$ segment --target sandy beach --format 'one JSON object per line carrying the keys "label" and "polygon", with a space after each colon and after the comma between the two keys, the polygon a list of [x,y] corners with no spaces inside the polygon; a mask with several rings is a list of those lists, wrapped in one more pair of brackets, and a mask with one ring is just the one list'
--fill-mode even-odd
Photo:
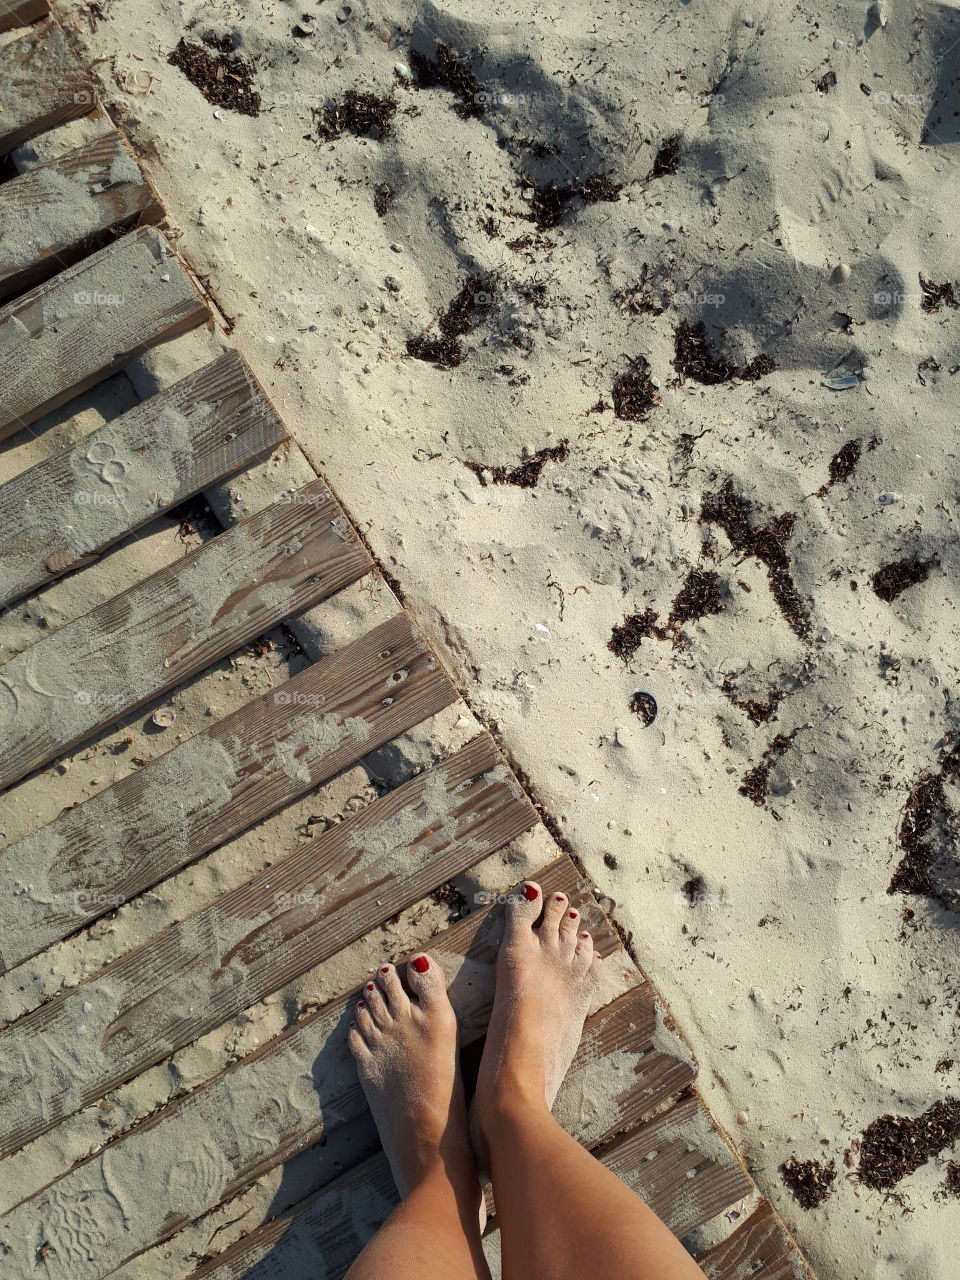
{"label": "sandy beach", "polygon": [[[580,862],[692,1046],[702,1095],[823,1280],[952,1280],[960,1215],[960,867],[960,719],[957,706],[960,466],[956,439],[960,257],[954,205],[960,12],[949,4],[839,1],[816,11],[764,3],[440,5],[104,0],[55,9],[164,203],[180,252],[216,300],[219,326],[257,375],[306,458],[324,475],[467,698],[409,738],[410,757],[428,763],[433,737],[488,728],[540,805],[550,834]],[[258,869],[272,837],[269,823],[201,861],[102,926],[23,965],[0,990],[0,1013],[11,1019]],[[5,660],[34,642],[39,616],[58,627],[216,529],[200,503],[190,529],[161,519],[103,562],[10,609],[0,621]],[[3,480],[216,355],[223,340],[203,330],[172,341],[88,396],[88,410],[6,443]],[[54,800],[35,777],[4,802],[3,842],[21,838],[124,773],[123,726],[68,761]],[[269,649],[204,674],[179,695],[177,732],[186,736],[303,666],[303,658],[279,631]],[[182,1078],[204,1078],[248,1049],[246,1025],[211,1034],[127,1087],[128,1116],[147,1114]],[[80,1116],[8,1166],[5,1181],[43,1183],[87,1149],[99,1121]],[[360,583],[317,611],[332,648],[378,618],[369,588]],[[302,999],[344,989],[371,959],[357,944],[298,987]],[[21,148],[21,168],[74,147],[99,127],[82,119]],[[359,767],[323,791],[327,818],[372,786]],[[256,510],[255,480],[222,487],[223,510]],[[282,818],[282,831],[319,814],[316,795]],[[121,1275],[187,1275],[156,1259]],[[528,869],[550,842],[543,831],[529,837]],[[293,466],[281,451],[258,474]]]}

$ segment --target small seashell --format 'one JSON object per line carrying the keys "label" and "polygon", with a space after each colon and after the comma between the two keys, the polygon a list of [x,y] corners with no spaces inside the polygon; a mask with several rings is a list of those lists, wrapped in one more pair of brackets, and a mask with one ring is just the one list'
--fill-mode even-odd
{"label": "small seashell", "polygon": [[840,263],[834,269],[831,275],[831,281],[836,284],[843,284],[850,278],[851,272],[851,267],[845,263]]}
{"label": "small seashell", "polygon": [[159,708],[151,715],[151,723],[158,728],[165,729],[173,725],[176,718],[176,711],[172,708]]}
{"label": "small seashell", "polygon": [[739,1110],[736,1114],[735,1120],[738,1125],[747,1125],[749,1118],[748,1112],[744,1110]]}

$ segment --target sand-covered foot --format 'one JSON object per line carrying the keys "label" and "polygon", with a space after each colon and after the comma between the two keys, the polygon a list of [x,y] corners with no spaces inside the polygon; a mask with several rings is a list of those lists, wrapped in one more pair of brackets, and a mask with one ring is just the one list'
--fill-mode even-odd
{"label": "sand-covered foot", "polygon": [[539,885],[528,881],[506,904],[505,931],[497,962],[496,992],[471,1112],[471,1134],[483,1176],[489,1167],[486,1154],[489,1126],[518,1106],[552,1106],[579,1044],[582,1029],[600,973],[601,962],[589,933],[583,930],[581,916],[564,894],[552,894],[545,902]]}
{"label": "sand-covered foot", "polygon": [[407,980],[414,995],[408,996],[393,965],[384,965],[366,988],[347,1038],[400,1195],[405,1198],[424,1177],[441,1166],[452,1183],[475,1188],[477,1175],[469,1137],[466,1108],[457,1055],[457,1020],[448,997],[443,969],[428,956],[418,955],[407,966]]}

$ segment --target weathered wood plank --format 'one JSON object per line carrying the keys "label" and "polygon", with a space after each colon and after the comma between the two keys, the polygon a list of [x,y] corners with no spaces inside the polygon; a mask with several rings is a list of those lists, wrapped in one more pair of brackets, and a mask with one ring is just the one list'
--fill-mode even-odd
{"label": "weathered wood plank", "polygon": [[[579,1049],[554,1108],[563,1127],[591,1150],[609,1134],[619,1132],[691,1082],[696,1072],[677,1041],[680,1057],[669,1052],[651,983],[642,983],[590,1017]],[[379,1153],[305,1199],[289,1213],[267,1223],[205,1263],[191,1276],[191,1280],[281,1280],[291,1275],[317,1275],[326,1280],[339,1280],[398,1200],[386,1159]],[[346,1211],[349,1204],[365,1206],[361,1213]],[[654,1049],[654,1038],[662,1047]]]}
{"label": "weathered wood plank", "polygon": [[0,972],[104,914],[353,764],[357,759],[455,701],[457,693],[403,613],[344,647],[93,797],[0,854]]}
{"label": "weathered wood plank", "polygon": [[163,215],[162,207],[122,136],[114,130],[50,162],[38,166],[0,186],[0,300],[33,286],[107,243],[115,234],[136,224],[157,223]]}
{"label": "weathered wood plank", "polygon": [[10,435],[116,371],[138,353],[209,319],[208,309],[162,235],[153,227],[141,227],[0,308],[0,383],[4,393],[0,408],[0,439]]}
{"label": "weathered wood plank", "polygon": [[[210,905],[108,965],[92,979],[65,992],[0,1032],[0,1061],[29,1063],[33,1086],[27,1094],[5,1091],[0,1098],[0,1123],[4,1155],[294,979],[537,823],[537,813],[485,734],[438,767],[415,778]],[[62,1070],[62,1045],[73,1042],[68,1073]]]}
{"label": "weathered wood plank", "polygon": [[753,1191],[753,1183],[715,1126],[710,1115],[696,1097],[691,1097],[632,1133],[600,1151],[600,1157],[620,1178],[637,1191],[671,1229],[681,1237],[709,1220]]}
{"label": "weathered wood plank", "polygon": [[237,353],[229,352],[62,451],[0,486],[0,605],[8,603],[72,569],[88,563],[120,539],[215,482],[239,470],[286,439],[286,429]]}
{"label": "weathered wood plank", "polygon": [[553,1111],[564,1128],[591,1149],[631,1126],[692,1084],[697,1075],[696,1064],[679,1039],[664,1024],[652,984],[647,982],[629,991],[589,1019],[575,1059],[559,1094]]}
{"label": "weathered wood plank", "polygon": [[4,32],[19,26],[24,26],[34,22],[46,16],[49,12],[48,0],[0,0],[0,32]]}
{"label": "weathered wood plank", "polygon": [[324,599],[368,572],[372,563],[334,499],[319,479],[291,496],[291,502],[274,505],[222,533],[192,553],[61,628],[0,667],[0,788],[7,787],[135,708],[193,676],[282,620]]}
{"label": "weathered wood plank", "polygon": [[723,1241],[712,1248],[698,1260],[708,1280],[815,1280],[806,1261],[767,1201],[762,1200],[752,1214]]}
{"label": "weathered wood plank", "polygon": [[[95,88],[91,77],[70,52],[63,29],[56,22],[50,21],[38,26],[0,51],[0,155],[28,139],[65,121],[87,114],[95,100]],[[29,14],[34,7],[30,0],[11,0],[4,0],[0,31],[18,25],[21,12]]]}
{"label": "weathered wood plank", "polygon": [[[194,1092],[171,1104],[2,1218],[0,1236],[13,1247],[5,1262],[14,1271],[33,1265],[38,1230],[52,1247],[47,1259],[47,1280],[96,1280],[237,1192],[260,1175],[367,1113],[366,1106],[345,1036],[359,991],[325,1006]],[[496,956],[502,934],[502,907],[494,906],[470,915],[432,940],[428,948],[447,972],[451,997],[467,1044],[484,1032],[492,1003]],[[619,940],[583,885],[569,859],[559,859],[537,876],[547,893],[562,889],[581,905],[582,915],[602,955],[619,952]],[[37,1088],[35,1066],[0,1057],[0,1098]],[[59,1040],[50,1048],[61,1056],[60,1070],[69,1075],[75,1045]],[[96,1253],[76,1247],[96,1225]],[[119,1200],[109,1188],[124,1188],[127,1194]],[[136,1192],[145,1185],[152,1188],[149,1198]],[[317,1149],[317,1165],[323,1165],[324,1148]]]}

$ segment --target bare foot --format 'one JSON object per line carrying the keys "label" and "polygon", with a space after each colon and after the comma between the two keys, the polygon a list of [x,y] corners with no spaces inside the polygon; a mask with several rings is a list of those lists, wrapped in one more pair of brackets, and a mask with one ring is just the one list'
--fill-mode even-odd
{"label": "bare foot", "polygon": [[436,961],[419,954],[407,966],[407,978],[414,997],[407,996],[395,967],[385,964],[366,988],[348,1037],[350,1048],[357,1062],[359,1075],[400,1195],[405,1198],[427,1176],[441,1170],[455,1188],[473,1196],[477,1190],[477,1173],[470,1142],[463,1088],[457,1053],[457,1020],[447,995],[444,972]]}
{"label": "bare foot", "polygon": [[[583,931],[581,916],[564,894],[554,894],[545,902],[539,885],[528,881],[506,904],[505,932],[497,963],[496,992],[471,1112],[471,1132],[481,1171],[488,1168],[486,1149],[488,1126],[517,1106],[544,1106],[550,1110],[580,1042],[583,1025],[599,978],[601,962],[589,933]],[[534,927],[542,909],[543,923]]]}

